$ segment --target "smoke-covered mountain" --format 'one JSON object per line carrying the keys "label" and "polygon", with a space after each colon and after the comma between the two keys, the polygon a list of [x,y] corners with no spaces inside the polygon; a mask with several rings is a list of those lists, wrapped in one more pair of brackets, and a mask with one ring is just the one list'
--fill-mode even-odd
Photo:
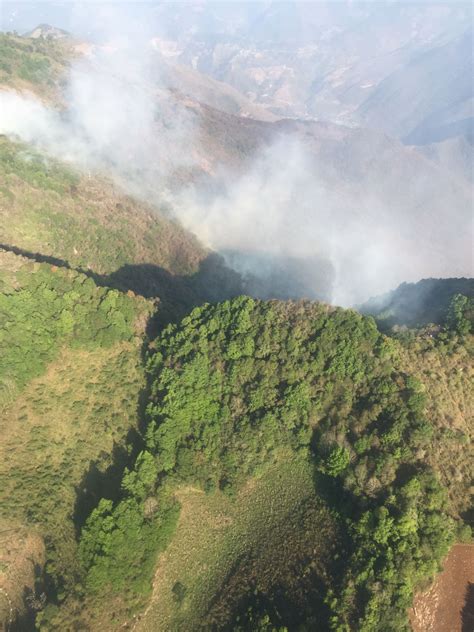
{"label": "smoke-covered mountain", "polygon": [[25,37],[33,39],[44,39],[51,40],[68,38],[70,36],[68,32],[63,29],[46,24],[40,24],[35,28],[24,35]]}
{"label": "smoke-covered mountain", "polygon": [[[283,2],[93,3],[73,3],[5,1],[2,6],[0,44],[0,623],[7,631],[162,632],[177,630],[368,632],[435,629],[460,628],[469,618],[470,561],[474,552],[471,543],[473,284],[472,276],[472,140],[469,130],[469,7],[463,5],[335,2],[321,3]],[[449,590],[422,592],[444,563],[451,578]]]}
{"label": "smoke-covered mountain", "polygon": [[[472,189],[465,176],[469,162],[470,144],[463,158],[452,157],[448,169],[436,152],[424,154],[378,131],[328,123],[290,119],[261,121],[249,115],[271,118],[264,109],[215,81],[202,78],[197,72],[163,60],[152,40],[131,45],[91,46],[86,50],[75,45],[68,55],[73,65],[61,77],[47,55],[47,40],[43,40],[37,53],[56,78],[47,72],[27,85],[43,96],[45,86],[57,85],[58,98],[48,107],[26,95],[7,90],[0,94],[4,115],[1,130],[38,145],[57,158],[68,160],[85,170],[100,169],[109,172],[129,192],[153,204],[163,206],[210,247],[224,254],[243,275],[260,276],[260,282],[247,287],[260,288],[266,282],[282,297],[281,262],[301,263],[302,277],[314,283],[296,284],[288,276],[286,296],[294,296],[297,285],[302,296],[330,299],[343,304],[354,304],[403,282],[427,276],[469,276],[471,262],[470,221]],[[7,43],[20,60],[8,77],[9,84],[23,86],[21,58],[27,39],[10,38]],[[303,272],[315,258],[323,263],[327,276]],[[277,285],[268,280],[279,276]]]}
{"label": "smoke-covered mountain", "polygon": [[373,315],[381,325],[387,328],[397,325],[408,327],[423,327],[427,325],[441,325],[445,324],[449,316],[453,298],[457,295],[464,295],[474,302],[474,279],[424,279],[416,283],[404,283],[394,290],[382,296],[374,297],[359,307],[361,313]]}

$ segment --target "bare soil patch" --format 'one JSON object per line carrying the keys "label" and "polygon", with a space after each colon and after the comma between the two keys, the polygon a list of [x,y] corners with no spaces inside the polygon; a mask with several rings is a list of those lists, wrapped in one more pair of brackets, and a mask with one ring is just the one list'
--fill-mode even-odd
{"label": "bare soil patch", "polygon": [[474,628],[474,545],[466,544],[456,544],[451,550],[444,562],[443,569],[428,590],[416,596],[410,615],[411,624],[414,632],[472,632]]}

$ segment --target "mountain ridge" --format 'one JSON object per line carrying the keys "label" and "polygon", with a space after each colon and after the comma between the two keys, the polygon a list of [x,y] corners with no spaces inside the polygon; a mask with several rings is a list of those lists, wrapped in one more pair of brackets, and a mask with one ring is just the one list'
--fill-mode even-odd
{"label": "mountain ridge", "polygon": [[[453,543],[472,542],[472,530],[474,291],[470,270],[471,145],[463,136],[416,147],[377,129],[354,126],[354,113],[367,96],[391,94],[401,74],[424,51],[420,86],[438,51],[452,50],[455,66],[464,12],[458,8],[341,5],[292,5],[272,2],[265,5],[141,5],[112,7],[106,37],[96,37],[105,15],[89,26],[91,44],[41,24],[34,38],[0,34],[0,127],[0,290],[0,505],[0,623],[11,632],[170,630],[402,632],[418,624],[417,608],[442,565],[452,570]],[[406,104],[412,73],[383,127],[421,124],[436,136],[465,106],[446,110],[441,121],[433,92],[450,81],[445,62],[418,118],[418,101]],[[460,598],[437,601],[456,625],[469,616],[464,573],[452,586]],[[320,66],[298,87],[298,70],[317,60]],[[121,23],[129,16],[130,41],[120,46]],[[307,120],[316,109],[331,121]],[[333,61],[326,55],[337,42]]]}

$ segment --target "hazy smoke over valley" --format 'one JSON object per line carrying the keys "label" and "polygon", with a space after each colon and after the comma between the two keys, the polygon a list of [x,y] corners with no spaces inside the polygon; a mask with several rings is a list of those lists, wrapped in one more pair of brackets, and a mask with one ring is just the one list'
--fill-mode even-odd
{"label": "hazy smoke over valley", "polygon": [[[382,137],[388,148],[372,148],[372,157],[351,148],[358,138],[330,131],[339,150],[321,150],[316,131],[277,129],[257,143],[256,147],[237,160],[228,160],[228,156],[241,150],[238,142],[226,145],[221,158],[215,149],[222,139],[215,137],[212,145],[206,144],[202,129],[208,112],[196,103],[170,93],[162,59],[153,45],[153,25],[131,20],[128,12],[109,8],[99,15],[103,29],[101,44],[92,46],[73,63],[64,92],[64,103],[56,109],[27,94],[7,90],[0,93],[0,132],[39,146],[53,157],[72,162],[85,172],[109,172],[127,191],[171,212],[209,247],[222,253],[230,264],[248,279],[249,290],[258,294],[320,297],[342,304],[353,304],[402,283],[428,276],[461,276],[470,274],[471,191],[468,184],[447,178],[422,156],[413,156],[414,181],[399,180],[415,152]],[[391,151],[398,161],[391,170],[384,170],[384,151]],[[363,164],[380,161],[380,168],[357,174],[358,160]]]}

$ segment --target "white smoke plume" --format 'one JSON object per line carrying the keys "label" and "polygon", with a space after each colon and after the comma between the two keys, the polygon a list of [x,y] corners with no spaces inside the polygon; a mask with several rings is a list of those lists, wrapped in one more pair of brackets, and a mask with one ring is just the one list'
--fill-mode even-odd
{"label": "white smoke plume", "polygon": [[[35,144],[56,158],[75,163],[80,169],[109,171],[129,187],[136,186],[143,191],[153,179],[153,175],[184,165],[192,165],[188,153],[177,150],[193,140],[194,124],[183,109],[178,110],[164,92],[157,85],[157,78],[149,64],[150,56],[148,49],[127,46],[120,48],[111,45],[105,49],[97,48],[92,56],[73,62],[64,94],[66,109],[57,110],[45,105],[35,97],[11,91],[0,91],[0,133],[15,135],[26,142]],[[163,109],[168,109],[166,130],[161,129]]]}
{"label": "white smoke plume", "polygon": [[[382,196],[368,190],[356,200],[350,197],[351,191],[343,186],[329,186],[327,179],[322,178],[308,148],[293,134],[279,134],[271,144],[265,146],[238,172],[213,160],[206,186],[185,180],[177,187],[176,173],[180,170],[202,170],[206,149],[200,148],[199,111],[189,109],[170,95],[162,79],[159,57],[150,44],[154,25],[131,19],[130,13],[108,4],[95,14],[95,21],[103,26],[102,43],[94,47],[92,54],[73,63],[64,94],[64,108],[53,109],[32,96],[4,90],[0,94],[0,132],[36,145],[52,156],[71,162],[84,171],[104,171],[110,174],[129,192],[162,207],[164,203],[186,227],[193,231],[206,245],[224,254],[228,262],[244,275],[275,283],[275,275],[280,277],[281,294],[319,296],[347,306],[390,289],[402,281],[417,280],[423,276],[464,275],[470,272],[466,254],[455,247],[458,231],[469,231],[469,209],[465,209],[462,220],[448,231],[443,246],[443,235],[437,234],[430,249],[424,249],[419,231],[428,224],[424,219],[399,214],[403,201],[384,209]],[[299,273],[303,279],[302,286],[294,283]],[[272,289],[261,291],[261,295],[271,295]]]}

